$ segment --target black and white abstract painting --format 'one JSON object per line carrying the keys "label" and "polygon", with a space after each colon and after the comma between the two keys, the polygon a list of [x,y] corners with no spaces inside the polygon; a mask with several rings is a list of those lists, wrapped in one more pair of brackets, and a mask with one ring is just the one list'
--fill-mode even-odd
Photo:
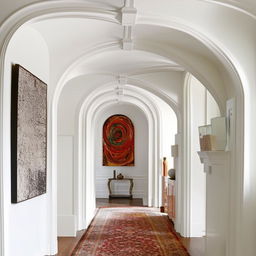
{"label": "black and white abstract painting", "polygon": [[38,78],[21,66],[17,64],[13,66],[12,73],[12,87],[11,110],[12,114],[11,119],[11,160],[11,185],[12,203],[18,203],[43,194],[46,193],[47,139],[47,85]]}

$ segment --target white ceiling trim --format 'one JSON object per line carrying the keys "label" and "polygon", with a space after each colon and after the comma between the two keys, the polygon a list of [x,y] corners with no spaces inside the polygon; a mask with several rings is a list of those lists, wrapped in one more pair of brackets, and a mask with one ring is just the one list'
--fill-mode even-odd
{"label": "white ceiling trim", "polygon": [[155,67],[152,61],[152,66],[150,67],[140,68],[136,68],[136,71],[122,73],[118,72],[109,72],[105,71],[99,72],[99,70],[98,69],[91,71],[93,70],[91,70],[87,72],[86,71],[76,72],[73,76],[69,76],[68,78],[64,80],[64,83],[66,83],[71,80],[75,78],[80,76],[95,75],[103,75],[116,76],[125,75],[128,77],[130,77],[138,75],[153,73],[168,72],[184,72],[185,70],[184,68],[178,65],[171,65],[173,64],[167,65],[169,64],[163,65],[155,65]]}
{"label": "white ceiling trim", "polygon": [[134,6],[134,1],[132,0],[125,0],[125,4],[121,11],[122,18],[121,19],[121,23],[124,28],[123,39],[122,41],[124,50],[132,50],[133,48],[133,39],[132,35],[133,33],[133,29],[136,23],[137,11],[137,10]]}
{"label": "white ceiling trim", "polygon": [[166,71],[171,71],[184,72],[185,70],[186,69],[176,63],[176,65],[170,64],[161,64],[163,65],[158,65],[147,68],[142,68],[138,69],[134,72],[127,73],[127,75],[134,76],[132,75],[137,75],[150,73],[154,73]]}
{"label": "white ceiling trim", "polygon": [[65,8],[59,8],[55,10],[55,12],[48,14],[43,14],[29,21],[28,24],[42,21],[51,19],[64,18],[76,18],[93,19],[101,21],[101,20],[104,21],[117,24],[120,24],[120,20],[118,18],[118,13],[104,10],[103,9],[89,8],[88,7],[78,8],[78,9],[73,7],[67,10],[69,11],[65,11]]}
{"label": "white ceiling trim", "polygon": [[249,16],[254,19],[256,19],[256,15],[255,14],[256,10],[255,6],[251,5],[252,6],[248,8],[248,2],[247,5],[246,3],[247,7],[243,4],[240,2],[235,1],[231,0],[224,0],[226,1],[220,0],[197,0],[203,2],[208,2],[208,3],[216,5],[216,4],[219,5],[226,6],[224,7],[230,8],[245,14]]}

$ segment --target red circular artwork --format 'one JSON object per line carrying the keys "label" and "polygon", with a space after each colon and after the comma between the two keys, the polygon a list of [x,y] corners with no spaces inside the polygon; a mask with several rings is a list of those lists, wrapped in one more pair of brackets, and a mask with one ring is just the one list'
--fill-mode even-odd
{"label": "red circular artwork", "polygon": [[123,115],[113,115],[106,120],[103,126],[103,166],[134,166],[134,127],[132,122],[127,116]]}

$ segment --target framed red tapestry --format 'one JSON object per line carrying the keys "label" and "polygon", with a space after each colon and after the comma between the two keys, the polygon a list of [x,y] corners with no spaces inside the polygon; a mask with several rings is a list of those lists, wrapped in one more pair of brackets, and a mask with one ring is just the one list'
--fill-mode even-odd
{"label": "framed red tapestry", "polygon": [[127,116],[118,114],[119,115],[114,115],[109,117],[105,122],[103,126],[103,166],[134,166],[134,127],[132,122]]}

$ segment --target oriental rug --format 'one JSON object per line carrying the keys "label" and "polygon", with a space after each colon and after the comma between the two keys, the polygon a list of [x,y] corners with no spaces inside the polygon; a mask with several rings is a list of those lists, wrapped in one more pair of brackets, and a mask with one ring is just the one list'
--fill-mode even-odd
{"label": "oriental rug", "polygon": [[172,226],[166,215],[159,212],[159,210],[155,208],[139,207],[123,207],[118,208],[100,208],[98,212],[87,231],[82,238],[74,250],[71,256],[190,256],[173,231]]}

